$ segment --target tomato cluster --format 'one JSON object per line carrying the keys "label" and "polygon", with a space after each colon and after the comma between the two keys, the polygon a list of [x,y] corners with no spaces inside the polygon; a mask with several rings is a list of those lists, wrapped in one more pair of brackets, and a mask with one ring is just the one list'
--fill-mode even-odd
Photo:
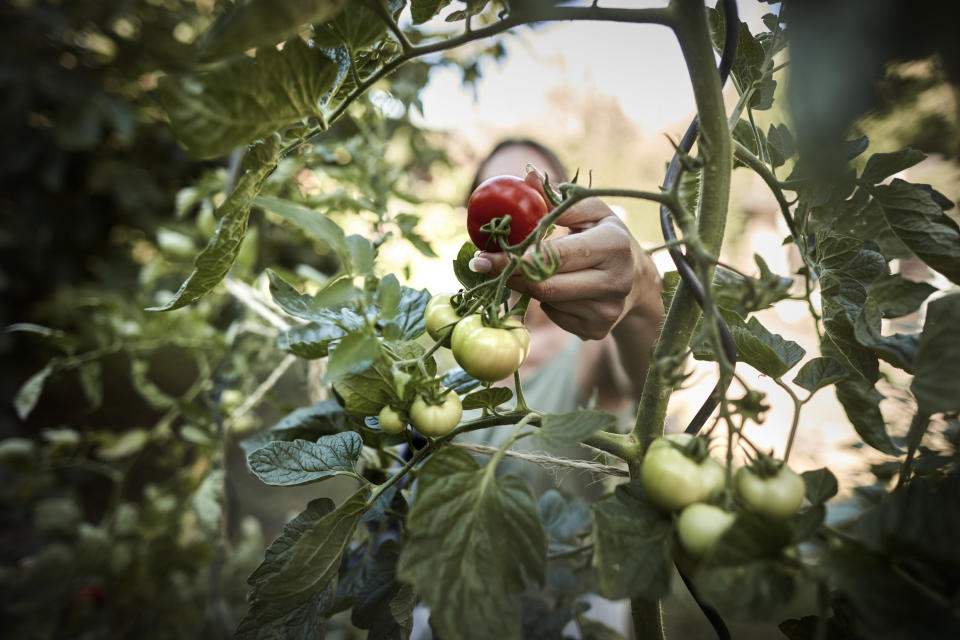
{"label": "tomato cluster", "polygon": [[[701,557],[707,554],[736,520],[736,514],[714,504],[721,500],[726,484],[726,469],[707,454],[708,443],[705,438],[681,433],[667,435],[654,441],[648,449],[641,468],[641,478],[646,496],[652,503],[666,511],[677,512],[677,535],[683,548],[693,557]],[[805,495],[804,480],[783,463],[768,456],[761,456],[757,461],[736,471],[733,484],[740,505],[747,510],[767,518],[788,518],[800,511]]]}
{"label": "tomato cluster", "polygon": [[408,422],[422,435],[430,437],[439,437],[450,433],[459,423],[462,416],[462,404],[457,394],[451,390],[441,390],[440,394],[428,394],[418,393],[410,405],[407,416],[389,405],[383,406],[378,415],[380,430],[391,435],[404,433]]}

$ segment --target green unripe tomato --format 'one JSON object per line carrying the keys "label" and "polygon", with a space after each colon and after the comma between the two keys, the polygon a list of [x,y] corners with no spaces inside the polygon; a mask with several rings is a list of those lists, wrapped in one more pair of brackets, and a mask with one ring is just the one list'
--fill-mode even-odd
{"label": "green unripe tomato", "polygon": [[784,464],[773,475],[764,477],[749,467],[742,467],[735,473],[734,484],[738,494],[748,508],[760,514],[775,518],[786,518],[798,512],[801,508],[806,491],[804,480]]}
{"label": "green unripe tomato", "polygon": [[460,321],[461,317],[457,314],[451,302],[451,296],[447,295],[438,295],[431,298],[426,307],[424,317],[426,328],[432,339],[436,340],[440,340],[448,336],[451,332],[455,324]]}
{"label": "green unripe tomato", "polygon": [[378,420],[381,431],[388,434],[398,434],[403,432],[406,427],[406,422],[399,413],[392,409],[389,405],[385,405],[380,411],[378,415]]}
{"label": "green unripe tomato", "polygon": [[529,348],[529,333],[518,321],[508,320],[504,328],[488,327],[483,325],[479,314],[474,314],[462,320],[455,328],[451,338],[451,345],[454,357],[458,363],[468,374],[477,379],[488,382],[497,382],[511,375],[525,361]]}
{"label": "green unripe tomato", "polygon": [[450,433],[458,424],[462,416],[462,404],[456,393],[448,391],[444,397],[442,403],[438,405],[429,404],[423,397],[418,395],[412,404],[409,411],[411,423],[420,434],[430,437],[439,437]]}
{"label": "green unripe tomato", "polygon": [[641,479],[646,495],[655,504],[666,511],[677,511],[693,503],[706,501],[723,490],[725,475],[723,467],[715,460],[708,456],[698,463],[681,449],[693,440],[693,436],[686,434],[670,434],[654,441],[649,447],[641,467]]}
{"label": "green unripe tomato", "polygon": [[735,515],[713,505],[698,502],[685,507],[677,519],[677,533],[682,546],[691,555],[698,558],[706,554],[716,543],[723,534],[735,522]]}

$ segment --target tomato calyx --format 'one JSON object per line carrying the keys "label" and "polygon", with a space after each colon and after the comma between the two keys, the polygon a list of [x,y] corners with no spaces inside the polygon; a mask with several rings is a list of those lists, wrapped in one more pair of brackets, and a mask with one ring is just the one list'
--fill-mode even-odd
{"label": "tomato calyx", "polygon": [[480,227],[479,231],[487,235],[486,244],[479,248],[483,250],[488,250],[491,246],[498,247],[505,250],[509,245],[511,229],[510,223],[511,217],[508,213],[506,216],[494,218]]}
{"label": "tomato calyx", "polygon": [[761,452],[756,459],[746,466],[752,473],[761,478],[772,478],[778,475],[785,464],[783,460],[777,459],[770,455]]}
{"label": "tomato calyx", "polygon": [[698,464],[704,462],[709,456],[709,438],[705,436],[700,435],[694,436],[689,439],[673,438],[665,438],[666,443],[682,452],[685,456]]}

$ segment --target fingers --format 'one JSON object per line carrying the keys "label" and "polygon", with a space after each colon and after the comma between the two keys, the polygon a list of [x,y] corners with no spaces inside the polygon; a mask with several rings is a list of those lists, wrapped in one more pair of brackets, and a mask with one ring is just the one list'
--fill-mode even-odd
{"label": "fingers", "polygon": [[533,282],[520,275],[513,275],[507,281],[508,286],[519,293],[528,295],[540,301],[554,303],[580,301],[596,298],[622,297],[629,293],[629,279],[622,282],[609,276],[608,272],[592,269],[588,269],[569,273],[557,274],[540,282]]}
{"label": "fingers", "polygon": [[[559,265],[556,273],[569,273],[589,269],[620,268],[624,266],[621,259],[629,256],[631,249],[631,237],[628,231],[617,218],[610,218],[582,232],[550,239],[543,243],[557,251]],[[493,253],[481,252],[469,263],[472,270],[483,273],[498,274],[506,267],[509,261],[509,256],[502,252]],[[529,256],[524,257],[529,260]]]}

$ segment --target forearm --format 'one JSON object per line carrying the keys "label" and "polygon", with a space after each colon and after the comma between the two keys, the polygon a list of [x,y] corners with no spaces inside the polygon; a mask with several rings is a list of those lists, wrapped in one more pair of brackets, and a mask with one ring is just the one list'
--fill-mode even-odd
{"label": "forearm", "polygon": [[614,373],[624,392],[634,399],[639,400],[648,370],[653,347],[659,336],[664,317],[664,309],[658,293],[655,300],[649,304],[636,306],[624,316],[611,332],[615,348],[612,353]]}

